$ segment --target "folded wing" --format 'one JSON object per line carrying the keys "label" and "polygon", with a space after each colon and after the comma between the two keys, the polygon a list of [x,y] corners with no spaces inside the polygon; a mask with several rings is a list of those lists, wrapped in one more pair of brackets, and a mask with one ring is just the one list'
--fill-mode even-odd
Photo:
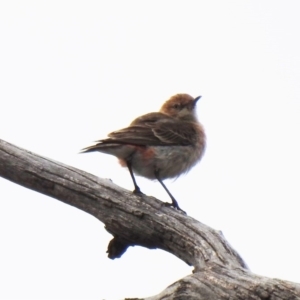
{"label": "folded wing", "polygon": [[179,121],[174,118],[161,113],[149,113],[134,120],[129,127],[113,132],[108,135],[111,138],[98,141],[103,143],[110,142],[125,144],[161,146],[178,145],[190,145],[189,138],[193,125],[187,122]]}
{"label": "folded wing", "polygon": [[102,147],[106,145],[127,144],[142,146],[158,146],[183,145],[188,145],[191,143],[190,138],[191,132],[193,132],[193,125],[188,122],[179,121],[174,118],[158,112],[144,115],[134,120],[129,127],[113,132],[108,135],[109,138],[96,141],[97,144],[82,150],[85,152],[97,150],[97,147]]}

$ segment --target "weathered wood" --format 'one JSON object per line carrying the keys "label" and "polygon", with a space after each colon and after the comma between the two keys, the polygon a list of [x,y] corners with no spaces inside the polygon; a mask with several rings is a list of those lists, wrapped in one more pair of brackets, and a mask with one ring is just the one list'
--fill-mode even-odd
{"label": "weathered wood", "polygon": [[122,255],[129,246],[138,245],[152,249],[159,248],[173,254],[195,268],[193,274],[173,284],[159,295],[147,299],[151,300],[162,299],[300,299],[300,285],[279,280],[256,276],[249,271],[241,258],[223,237],[221,232],[217,231],[182,213],[164,205],[161,201],[145,195],[137,196],[131,192],[117,186],[110,181],[102,179],[77,169],[35,154],[0,140],[0,176],[23,186],[52,197],[82,210],[94,216],[104,223],[106,228],[114,237],[108,247],[108,256],[113,259]]}

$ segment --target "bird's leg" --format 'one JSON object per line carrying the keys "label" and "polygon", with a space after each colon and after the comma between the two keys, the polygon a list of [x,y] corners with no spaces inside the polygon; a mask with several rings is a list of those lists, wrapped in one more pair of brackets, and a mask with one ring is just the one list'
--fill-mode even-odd
{"label": "bird's leg", "polygon": [[177,201],[176,200],[167,188],[163,182],[160,178],[159,175],[159,173],[156,169],[154,173],[154,174],[156,178],[163,187],[170,197],[172,201],[172,204],[166,203],[166,205],[173,206],[174,208],[183,212],[186,214],[186,212],[182,210],[179,206]]}
{"label": "bird's leg", "polygon": [[128,169],[130,173],[132,180],[134,184],[134,188],[135,188],[133,192],[133,193],[138,194],[143,194],[140,189],[136,182],[132,169],[131,163],[130,161],[126,161]]}

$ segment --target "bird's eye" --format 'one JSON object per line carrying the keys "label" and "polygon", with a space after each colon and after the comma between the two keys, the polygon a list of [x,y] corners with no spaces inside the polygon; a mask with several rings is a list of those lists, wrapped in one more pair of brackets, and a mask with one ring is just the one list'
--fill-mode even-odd
{"label": "bird's eye", "polygon": [[179,104],[174,104],[174,106],[172,106],[176,109],[180,109],[178,108],[180,107]]}

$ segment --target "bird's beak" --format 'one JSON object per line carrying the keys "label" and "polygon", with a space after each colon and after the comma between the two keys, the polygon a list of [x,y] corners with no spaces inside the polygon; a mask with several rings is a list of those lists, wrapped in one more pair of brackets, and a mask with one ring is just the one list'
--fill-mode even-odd
{"label": "bird's beak", "polygon": [[199,96],[195,98],[194,101],[194,107],[199,99],[200,101],[200,98],[203,96]]}

